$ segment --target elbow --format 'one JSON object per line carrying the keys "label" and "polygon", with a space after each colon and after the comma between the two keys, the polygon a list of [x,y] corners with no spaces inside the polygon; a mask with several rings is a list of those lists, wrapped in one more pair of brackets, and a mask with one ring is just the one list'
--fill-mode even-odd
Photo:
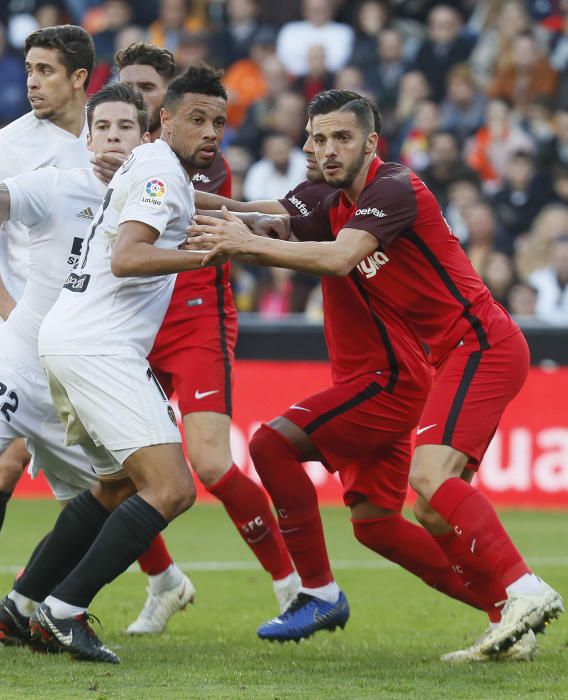
{"label": "elbow", "polygon": [[132,274],[128,264],[127,257],[113,249],[111,257],[111,270],[114,276],[119,278],[124,277],[130,276]]}

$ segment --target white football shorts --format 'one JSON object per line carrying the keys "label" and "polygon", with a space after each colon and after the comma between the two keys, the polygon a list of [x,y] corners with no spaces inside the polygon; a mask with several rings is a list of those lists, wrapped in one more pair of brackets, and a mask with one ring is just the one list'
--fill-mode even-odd
{"label": "white football shorts", "polygon": [[[122,465],[128,457],[141,448],[164,443],[182,443],[174,412],[146,360],[135,356],[113,355],[50,355],[41,358],[48,377],[48,383],[55,408],[66,429],[66,445],[79,444],[89,457],[97,475],[103,478],[119,478],[122,474]],[[105,451],[109,459],[103,459]]]}
{"label": "white football shorts", "polygon": [[0,356],[0,453],[5,451],[14,439],[21,437],[26,438],[26,445],[32,456],[32,460],[28,471],[34,479],[41,469],[44,473],[57,500],[68,500],[96,483],[97,479],[92,467],[84,452],[78,447],[64,447],[65,431],[53,406],[45,375],[34,372],[17,364],[11,357]]}

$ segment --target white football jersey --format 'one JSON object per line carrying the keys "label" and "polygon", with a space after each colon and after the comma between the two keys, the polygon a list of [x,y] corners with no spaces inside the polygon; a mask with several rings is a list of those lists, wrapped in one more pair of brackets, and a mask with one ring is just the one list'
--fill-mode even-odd
{"label": "white football jersey", "polygon": [[[82,168],[89,168],[91,154],[87,149],[86,139],[88,131],[86,121],[79,139],[47,120],[38,119],[31,111],[0,130],[0,181],[50,165],[63,169]],[[14,222],[5,222],[0,233],[0,275],[7,290],[18,301],[24,290],[27,274],[27,230],[22,224]]]}
{"label": "white football jersey", "polygon": [[137,147],[111,180],[106,195],[84,242],[80,261],[76,271],[70,272],[59,297],[43,322],[39,336],[39,355],[137,355],[146,359],[168,306],[175,281],[176,274],[154,276],[117,278],[111,271],[111,256],[119,225],[127,221],[137,221],[147,224],[158,231],[157,247],[175,249],[186,240],[186,229],[194,215],[194,194],[192,182],[166,141],[160,140]]}
{"label": "white football jersey", "polygon": [[22,365],[38,372],[42,372],[38,354],[37,339],[41,322],[59,295],[69,270],[78,264],[83,240],[108,188],[94,174],[92,168],[61,170],[50,166],[36,171],[5,180],[10,196],[10,222],[20,222],[28,228],[28,251],[29,255],[28,278],[23,295],[5,323],[0,326],[0,346],[2,354],[7,355]]}

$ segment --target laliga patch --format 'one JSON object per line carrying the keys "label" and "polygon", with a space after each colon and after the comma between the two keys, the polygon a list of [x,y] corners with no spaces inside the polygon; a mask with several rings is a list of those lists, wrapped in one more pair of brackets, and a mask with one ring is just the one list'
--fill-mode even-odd
{"label": "laliga patch", "polygon": [[160,208],[163,204],[167,195],[167,185],[161,178],[151,177],[144,183],[140,200],[141,205],[153,208]]}

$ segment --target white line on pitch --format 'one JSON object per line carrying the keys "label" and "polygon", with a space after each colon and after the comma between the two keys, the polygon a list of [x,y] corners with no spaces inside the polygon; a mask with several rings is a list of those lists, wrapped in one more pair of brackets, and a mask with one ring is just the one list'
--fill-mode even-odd
{"label": "white line on pitch", "polygon": [[[260,570],[259,564],[254,561],[199,561],[175,562],[184,572],[206,571],[213,572],[248,571]],[[395,568],[394,564],[381,558],[374,560],[332,560],[332,568],[339,570],[381,570]],[[535,567],[555,566],[563,568],[568,567],[568,556],[546,556],[542,557],[527,557],[527,562]],[[22,565],[0,565],[0,574],[15,574],[20,571]],[[126,573],[135,573],[140,571],[137,565],[132,565]]]}

